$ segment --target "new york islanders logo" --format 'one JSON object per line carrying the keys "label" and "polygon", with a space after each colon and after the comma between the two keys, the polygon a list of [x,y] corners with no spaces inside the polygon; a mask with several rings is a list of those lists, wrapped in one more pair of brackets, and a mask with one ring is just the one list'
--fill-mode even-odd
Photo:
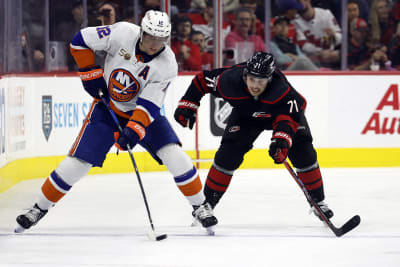
{"label": "new york islanders logo", "polygon": [[127,102],[133,99],[138,93],[140,88],[140,84],[136,79],[131,73],[124,69],[115,69],[110,76],[108,88],[111,98],[119,102]]}

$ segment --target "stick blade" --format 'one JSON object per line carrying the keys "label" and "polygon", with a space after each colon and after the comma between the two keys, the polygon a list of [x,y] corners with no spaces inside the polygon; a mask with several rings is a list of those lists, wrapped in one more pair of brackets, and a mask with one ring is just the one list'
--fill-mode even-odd
{"label": "stick blade", "polygon": [[149,230],[151,231],[148,231],[147,235],[150,240],[155,241],[159,241],[163,240],[167,238],[167,234],[156,235],[156,234],[153,230]]}
{"label": "stick blade", "polygon": [[349,220],[340,228],[338,228],[335,232],[336,236],[340,237],[341,236],[342,236],[356,227],[360,224],[361,220],[360,216],[359,215],[355,215]]}

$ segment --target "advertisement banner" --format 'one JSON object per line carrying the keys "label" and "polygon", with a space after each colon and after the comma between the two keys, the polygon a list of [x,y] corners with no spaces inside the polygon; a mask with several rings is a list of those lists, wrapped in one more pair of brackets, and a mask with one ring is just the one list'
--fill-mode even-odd
{"label": "advertisement banner", "polygon": [[[400,110],[399,89],[400,79],[398,75],[287,75],[289,81],[297,91],[307,99],[306,115],[314,138],[315,148],[400,148]],[[9,158],[44,156],[65,155],[74,141],[82,126],[93,100],[83,89],[79,77],[9,77],[1,79],[0,102],[0,156],[6,152]],[[222,133],[231,108],[225,101],[207,95],[201,100],[197,124],[193,130],[181,127],[173,118],[177,104],[189,86],[193,76],[177,76],[168,89],[164,107],[165,114],[179,137],[185,150],[216,150],[219,146]],[[268,148],[271,132],[264,132],[254,143],[254,149]],[[139,147],[134,151],[142,151]]]}

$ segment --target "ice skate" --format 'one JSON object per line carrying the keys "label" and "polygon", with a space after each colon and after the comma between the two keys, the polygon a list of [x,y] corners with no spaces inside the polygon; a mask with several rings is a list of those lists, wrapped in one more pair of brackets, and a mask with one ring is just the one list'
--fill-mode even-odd
{"label": "ice skate", "polygon": [[46,215],[48,211],[46,210],[41,210],[36,203],[32,208],[29,209],[27,213],[20,215],[16,218],[18,225],[14,231],[16,233],[21,233],[32,226],[37,224],[41,218],[45,216]]}
{"label": "ice skate", "polygon": [[[326,218],[330,219],[334,214],[333,212],[324,201],[319,201],[321,202],[316,203],[320,208],[322,212],[323,212],[326,217]],[[310,213],[313,212],[322,222],[323,220],[314,207],[311,207],[310,212]]]}
{"label": "ice skate", "polygon": [[215,233],[213,229],[213,226],[217,224],[218,222],[217,218],[213,215],[213,211],[210,204],[206,202],[199,206],[194,206],[194,210],[192,213],[193,219],[194,217],[195,222],[199,223],[205,228],[206,228],[208,234],[210,235],[214,235]]}

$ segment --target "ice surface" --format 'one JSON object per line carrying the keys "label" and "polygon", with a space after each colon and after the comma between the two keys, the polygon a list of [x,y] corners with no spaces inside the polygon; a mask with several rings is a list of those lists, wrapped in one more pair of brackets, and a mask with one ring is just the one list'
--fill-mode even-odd
{"label": "ice surface", "polygon": [[[14,234],[15,217],[34,203],[43,179],[30,180],[22,182],[0,195],[0,266],[79,266],[144,266],[171,266],[175,267],[192,266],[222,266],[343,267],[400,267],[400,168],[383,168],[347,169],[322,169],[325,185],[326,201],[336,214],[331,221],[339,227],[355,214],[361,215],[361,225],[339,239],[313,215],[308,215],[308,206],[302,192],[285,169],[265,170],[241,170],[236,172],[228,191],[214,212],[219,220],[215,236],[207,236],[205,230],[198,227],[191,227],[191,207],[176,187],[170,174],[166,172],[141,173],[157,234],[168,233],[168,239],[158,242],[150,241],[146,235],[150,227],[135,174],[98,175],[85,177],[50,211],[38,225],[20,235]],[[199,172],[204,181],[207,171],[203,170]]]}

